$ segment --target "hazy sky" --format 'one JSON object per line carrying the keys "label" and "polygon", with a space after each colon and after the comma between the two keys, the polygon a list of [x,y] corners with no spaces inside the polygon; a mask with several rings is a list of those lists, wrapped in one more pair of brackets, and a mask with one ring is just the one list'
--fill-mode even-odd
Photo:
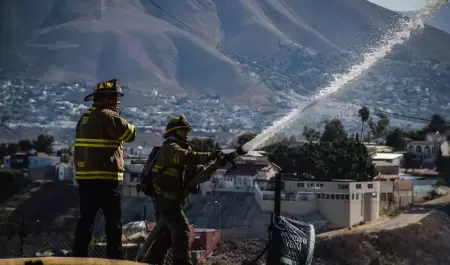
{"label": "hazy sky", "polygon": [[424,6],[426,1],[424,0],[367,0],[369,1],[376,4],[392,10],[395,11],[414,11],[419,9]]}

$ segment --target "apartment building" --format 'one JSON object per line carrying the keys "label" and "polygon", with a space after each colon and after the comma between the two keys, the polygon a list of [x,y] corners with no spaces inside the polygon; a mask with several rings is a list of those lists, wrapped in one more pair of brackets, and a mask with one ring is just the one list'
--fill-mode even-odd
{"label": "apartment building", "polygon": [[[379,196],[380,186],[379,182],[365,182],[343,181],[339,180],[327,182],[309,181],[303,181],[284,179],[283,184],[281,211],[288,214],[295,215],[309,215],[317,213],[324,217],[328,223],[328,228],[341,228],[350,227],[365,222],[376,220],[379,216]],[[273,207],[274,194],[273,187],[273,183],[258,181],[255,184],[255,197],[261,207],[265,211],[271,211]]]}
{"label": "apartment building", "polygon": [[407,151],[413,161],[417,163],[422,167],[430,168],[435,166],[435,162],[440,151],[444,156],[449,154],[449,146],[446,135],[437,133],[427,133],[425,141],[412,141],[407,144]]}

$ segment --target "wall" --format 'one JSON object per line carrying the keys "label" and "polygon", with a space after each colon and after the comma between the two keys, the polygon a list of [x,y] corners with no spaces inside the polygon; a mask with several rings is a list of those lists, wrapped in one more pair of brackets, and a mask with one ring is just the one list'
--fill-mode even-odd
{"label": "wall", "polygon": [[29,159],[28,168],[45,168],[50,166],[51,165],[55,165],[60,163],[60,157],[52,157],[54,156],[45,157],[29,156],[28,159]]}
{"label": "wall", "polygon": [[26,178],[32,181],[39,180],[48,179],[52,179],[50,180],[56,179],[55,172],[52,167],[49,166],[45,168],[31,168],[27,170],[27,174]]}
{"label": "wall", "polygon": [[200,249],[205,251],[204,255],[207,257],[212,253],[221,241],[221,231],[216,230],[212,229],[195,229],[195,238],[192,244],[192,249]]}
{"label": "wall", "polygon": [[437,180],[428,180],[424,179],[426,180],[411,180],[411,181],[413,185],[413,194],[415,198],[418,198],[426,196],[428,193],[429,192],[433,190],[434,188],[433,186],[437,184]]}

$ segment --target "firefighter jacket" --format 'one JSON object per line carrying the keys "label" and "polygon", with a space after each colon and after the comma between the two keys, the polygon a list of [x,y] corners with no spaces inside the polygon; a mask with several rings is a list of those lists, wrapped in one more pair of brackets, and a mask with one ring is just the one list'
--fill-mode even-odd
{"label": "firefighter jacket", "polygon": [[77,124],[74,156],[76,173],[76,180],[111,180],[122,181],[124,169],[123,150],[123,142],[130,142],[134,141],[136,134],[135,126],[130,124],[124,119],[119,116],[118,112],[111,109],[106,105],[95,102],[91,108],[86,111]]}
{"label": "firefighter jacket", "polygon": [[207,164],[215,158],[212,152],[197,152],[193,151],[189,144],[175,137],[169,137],[162,145],[157,155],[152,171],[155,176],[153,180],[153,186],[155,193],[160,195],[169,199],[178,199],[181,195],[183,188],[187,180],[185,179],[188,167],[201,164]]}

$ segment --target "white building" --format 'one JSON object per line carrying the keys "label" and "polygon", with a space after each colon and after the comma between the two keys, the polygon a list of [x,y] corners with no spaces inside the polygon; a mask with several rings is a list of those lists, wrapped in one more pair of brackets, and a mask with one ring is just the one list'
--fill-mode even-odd
{"label": "white building", "polygon": [[429,167],[427,166],[433,167],[438,156],[440,150],[443,156],[449,155],[449,145],[446,139],[446,136],[438,133],[430,133],[426,135],[426,141],[414,141],[407,144],[407,151],[413,161],[420,163],[422,166]]}
{"label": "white building", "polygon": [[372,158],[373,163],[376,165],[379,163],[382,164],[387,164],[385,163],[395,166],[400,166],[403,164],[404,160],[404,155],[401,153],[376,153]]}
{"label": "white building", "polygon": [[[283,180],[283,187],[281,207],[281,211],[287,214],[305,216],[317,213],[324,217],[328,223],[328,228],[341,228],[350,227],[361,223],[376,220],[379,216],[379,204],[380,182],[364,182],[342,181],[323,182],[288,180]],[[272,211],[274,198],[273,183],[258,182],[255,185],[256,190],[255,197],[263,211]]]}

